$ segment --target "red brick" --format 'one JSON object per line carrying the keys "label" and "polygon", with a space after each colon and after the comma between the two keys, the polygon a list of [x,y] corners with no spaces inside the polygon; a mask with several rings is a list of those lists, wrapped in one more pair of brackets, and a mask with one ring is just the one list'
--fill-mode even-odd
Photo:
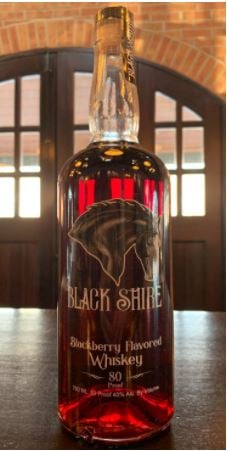
{"label": "red brick", "polygon": [[167,22],[169,21],[165,22],[165,29],[168,30],[180,29],[184,29],[184,24],[183,26],[182,22]]}
{"label": "red brick", "polygon": [[144,21],[148,22],[150,21],[150,17],[149,14],[142,13],[144,14],[139,13],[137,14],[136,15],[135,20],[135,24],[136,24],[140,21]]}
{"label": "red brick", "polygon": [[101,7],[94,6],[96,7],[88,8],[82,8],[80,12],[80,15],[86,17],[95,17],[95,16],[97,12],[100,8]]}
{"label": "red brick", "polygon": [[226,34],[226,29],[225,25],[221,26],[216,26],[214,30],[213,28],[213,34],[215,34],[215,36],[225,36]]}
{"label": "red brick", "polygon": [[55,4],[55,8],[56,7],[56,3],[55,2],[51,3],[47,2],[46,3],[42,2],[20,2],[17,4],[17,8],[19,8],[25,12],[25,11],[34,10],[32,11],[36,10],[40,11],[41,10],[47,10],[53,8]]}
{"label": "red brick", "polygon": [[47,10],[40,11],[34,10],[30,10],[32,11],[27,11],[25,14],[27,20],[36,19],[46,18],[50,18],[51,16],[51,11]]}
{"label": "red brick", "polygon": [[[77,7],[78,8],[71,9],[57,10],[52,12],[52,17],[55,18],[70,18],[74,20],[76,20],[79,18],[81,18],[81,8]],[[87,17],[86,20],[88,19]],[[85,19],[85,16],[84,17]],[[90,21],[90,18],[89,19]]]}
{"label": "red brick", "polygon": [[85,46],[88,47],[92,47],[94,44],[95,37],[93,31],[94,33],[94,30],[90,23],[89,25],[87,22],[85,29]]}
{"label": "red brick", "polygon": [[206,10],[202,11],[198,11],[194,10],[192,11],[184,11],[183,14],[183,21],[189,21],[191,22],[197,20],[203,20],[212,18],[212,11]]}
{"label": "red brick", "polygon": [[[137,55],[152,59],[156,56],[164,64],[190,76],[194,79],[198,77],[203,78],[203,71],[207,71],[207,60],[210,54],[217,63],[225,60],[225,2],[219,2],[148,2],[127,2],[127,7],[135,14],[135,22],[139,39],[137,47]],[[109,5],[118,5],[123,3],[117,2],[58,2],[6,2],[0,2],[0,26],[8,30],[4,32],[0,40],[0,50],[1,54],[39,47],[47,47],[49,41],[52,46],[74,45],[79,46],[90,46],[93,42],[94,18],[97,10]],[[216,81],[216,86],[212,80],[212,89],[215,90],[224,80]],[[224,77],[222,72],[220,77]]]}
{"label": "red brick", "polygon": [[174,59],[181,45],[181,43],[174,40],[172,40],[168,48],[168,52],[165,54],[164,63],[167,67],[172,67],[172,62]]}
{"label": "red brick", "polygon": [[225,72],[225,66],[222,62],[216,61],[213,58],[213,64],[210,69],[208,73],[206,78],[204,80],[205,82],[209,81],[213,83],[216,82],[216,83],[220,81]]}
{"label": "red brick", "polygon": [[149,45],[146,50],[146,55],[148,59],[150,58],[154,58],[154,55],[157,54],[158,51],[160,46],[161,46],[162,41],[162,37],[160,34],[156,33],[154,33],[151,37],[151,39],[149,43]]}
{"label": "red brick", "polygon": [[206,2],[196,2],[195,5],[195,9],[198,10],[212,10],[216,8],[225,8],[225,2],[208,2],[204,1]]}
{"label": "red brick", "polygon": [[140,29],[136,29],[135,49],[135,53],[139,55],[144,55],[149,47],[150,47],[150,43],[152,39],[152,35]]}
{"label": "red brick", "polygon": [[180,67],[182,72],[184,72],[184,73],[189,71],[191,64],[192,66],[198,56],[198,50],[194,48],[190,48],[185,59],[184,59],[183,63]]}
{"label": "red brick", "polygon": [[214,39],[214,45],[225,45],[226,41],[226,40],[225,36],[221,35],[219,36],[215,35],[213,39]]}
{"label": "red brick", "polygon": [[8,20],[13,21],[24,20],[25,18],[25,17],[23,12],[11,12],[6,14],[6,12],[0,8],[0,18],[4,20],[4,21]]}
{"label": "red brick", "polygon": [[[136,4],[138,3],[129,4],[128,2],[127,6],[130,11],[131,12],[135,15],[139,14],[137,13],[142,13],[144,12],[142,7],[142,3],[140,3]],[[99,9],[103,7],[102,4],[99,3]],[[118,4],[122,5],[122,3],[120,3]]]}
{"label": "red brick", "polygon": [[4,54],[8,54],[12,52],[11,47],[10,36],[9,38],[8,28],[3,28],[1,31],[1,37],[2,41],[3,51]]}
{"label": "red brick", "polygon": [[150,23],[147,23],[143,24],[143,28],[147,30],[156,31],[164,31],[164,22],[154,22]]}
{"label": "red brick", "polygon": [[[61,19],[53,20],[53,22],[55,25],[55,29],[57,30],[56,37],[57,43],[61,46],[65,46],[70,45],[69,41],[72,45],[73,41],[74,21],[67,18],[62,19],[61,17]],[[82,33],[82,28],[81,31]]]}
{"label": "red brick", "polygon": [[[53,47],[55,47],[57,44],[57,35],[62,33],[60,32],[61,28],[61,21],[52,20],[52,19],[48,21],[47,22],[47,45]],[[59,33],[58,32],[59,29]]]}
{"label": "red brick", "polygon": [[159,61],[160,63],[164,60],[166,52],[168,51],[168,48],[171,42],[171,39],[165,36],[163,36],[159,47],[156,53],[154,54],[155,56],[156,61]]}
{"label": "red brick", "polygon": [[225,22],[225,11],[226,13],[225,9],[214,9],[211,13],[213,18],[216,20],[223,22]]}
{"label": "red brick", "polygon": [[224,46],[205,46],[201,47],[203,51],[204,51],[210,54],[217,58],[225,61],[226,51],[226,47]]}
{"label": "red brick", "polygon": [[225,82],[225,75],[224,73],[222,77],[217,83],[217,80],[214,84],[214,90],[216,93],[217,94],[223,97],[225,101],[225,93],[226,89]]}
{"label": "red brick", "polygon": [[167,2],[159,3],[154,3],[150,2],[146,3],[141,2],[140,4],[139,2],[140,7],[142,12],[151,13],[157,12],[161,12],[165,11],[165,10],[168,5],[168,3]]}
{"label": "red brick", "polygon": [[221,9],[225,10],[226,9],[226,5],[225,1],[221,1],[223,2],[213,2],[211,3],[212,7],[212,9]]}
{"label": "red brick", "polygon": [[67,19],[66,24],[66,31],[67,29],[66,37],[66,45],[69,45],[69,47],[72,43],[73,38],[73,34],[74,20],[71,19]]}
{"label": "red brick", "polygon": [[215,36],[207,37],[202,36],[196,38],[195,43],[197,45],[199,45],[199,47],[203,47],[204,45],[208,46],[225,45],[225,36],[223,35],[213,35]]}
{"label": "red brick", "polygon": [[36,24],[34,23],[28,23],[28,27],[29,41],[29,47],[32,48],[37,48],[38,46],[37,38],[36,33]]}
{"label": "red brick", "polygon": [[201,49],[205,52],[209,54],[212,54],[213,56],[214,50],[215,50],[213,46],[209,46],[203,45],[205,46],[201,46]]}
{"label": "red brick", "polygon": [[207,60],[206,64],[205,64],[197,77],[197,81],[200,83],[202,83],[208,78],[211,71],[214,66],[215,62],[215,59],[211,57],[210,56]]}
{"label": "red brick", "polygon": [[0,55],[4,54],[4,50],[2,41],[1,32],[0,33]]}
{"label": "red brick", "polygon": [[191,65],[188,71],[187,70],[188,75],[195,79],[197,79],[199,73],[203,68],[209,58],[205,53],[201,52],[202,53],[199,53],[197,57]]}
{"label": "red brick", "polygon": [[191,28],[194,29],[203,29],[208,28],[206,29],[212,30],[216,27],[218,26],[222,26],[223,25],[216,22],[212,19],[205,19],[207,20],[199,21],[195,21],[195,22],[191,24]]}
{"label": "red brick", "polygon": [[186,46],[184,52],[182,52],[182,58],[179,60],[178,58],[178,71],[183,72],[184,74],[185,66],[187,67],[187,71],[188,69],[188,65],[185,64],[185,62],[190,60],[191,56],[191,48],[188,46]]}
{"label": "red brick", "polygon": [[78,21],[76,21],[75,23],[74,21],[73,30],[74,42],[76,42],[76,45],[81,47],[85,46],[85,39],[86,39],[85,35],[86,23]]}
{"label": "red brick", "polygon": [[226,57],[226,47],[224,46],[217,46],[214,50],[213,54],[214,54],[215,57],[224,61],[225,61]]}
{"label": "red brick", "polygon": [[180,30],[171,30],[165,31],[166,35],[169,35],[167,36],[174,38],[172,39],[181,40],[182,38],[182,30],[178,29]]}
{"label": "red brick", "polygon": [[13,26],[9,28],[9,34],[11,42],[12,49],[14,53],[19,52],[20,50],[20,46],[17,31],[17,27],[15,26]]}
{"label": "red brick", "polygon": [[39,48],[42,48],[47,47],[47,26],[46,22],[42,21],[44,22],[38,22],[37,25],[37,32],[38,44]]}
{"label": "red brick", "polygon": [[206,79],[203,84],[209,89],[217,94],[222,95],[222,97],[225,93],[225,69],[217,66],[214,66],[213,71],[209,74],[209,78]]}
{"label": "red brick", "polygon": [[21,51],[22,50],[28,50],[30,49],[29,40],[28,25],[27,23],[23,23],[17,25],[18,36],[20,44]]}
{"label": "red brick", "polygon": [[207,29],[198,28],[189,30],[183,30],[183,39],[189,39],[194,38],[198,36],[205,36],[210,37],[212,34],[212,29]]}
{"label": "red brick", "polygon": [[143,7],[144,10],[150,11],[150,13],[159,12],[168,12],[169,14],[173,14],[187,10],[190,10],[194,8],[194,3],[188,2],[177,3],[171,2],[154,3],[150,2],[152,3],[140,3],[146,6]]}
{"label": "red brick", "polygon": [[186,57],[189,50],[189,48],[187,44],[181,43],[181,44],[173,59],[172,63],[172,67],[176,67],[178,69],[181,65]]}
{"label": "red brick", "polygon": [[8,12],[12,12],[14,8],[14,3],[12,2],[0,2],[0,9],[3,13],[4,11],[4,14]]}
{"label": "red brick", "polygon": [[2,26],[7,26],[14,25],[18,23],[24,22],[25,21],[21,19],[18,19],[14,20],[6,20],[2,21]]}
{"label": "red brick", "polygon": [[148,16],[150,16],[150,20],[155,21],[177,21],[181,20],[182,16],[182,14],[179,10],[179,12],[175,12],[167,10],[166,10],[162,12],[153,12]]}

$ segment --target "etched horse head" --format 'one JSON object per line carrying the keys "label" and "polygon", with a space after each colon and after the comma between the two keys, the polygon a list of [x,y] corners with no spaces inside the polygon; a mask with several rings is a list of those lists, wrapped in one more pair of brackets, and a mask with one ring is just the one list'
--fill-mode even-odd
{"label": "etched horse head", "polygon": [[125,267],[125,258],[130,249],[134,248],[136,255],[142,266],[144,273],[145,280],[151,281],[153,276],[153,260],[158,259],[159,235],[159,222],[158,217],[154,216],[149,209],[136,201],[130,200],[114,199],[100,202],[88,207],[85,213],[77,218],[68,234],[72,241],[80,244],[87,253],[97,260],[106,274],[119,286]]}

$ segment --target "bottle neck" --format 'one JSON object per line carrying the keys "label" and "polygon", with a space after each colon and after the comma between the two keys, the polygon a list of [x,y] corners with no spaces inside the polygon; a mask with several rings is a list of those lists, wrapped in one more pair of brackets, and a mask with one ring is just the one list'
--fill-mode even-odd
{"label": "bottle neck", "polygon": [[131,142],[138,142],[139,116],[139,106],[137,90],[134,74],[134,63],[131,51],[128,47],[127,41],[122,38],[121,22],[117,19],[106,21],[98,26],[96,32],[96,38],[94,68],[93,78],[90,101],[89,126],[93,142],[100,141],[119,141],[123,140]]}

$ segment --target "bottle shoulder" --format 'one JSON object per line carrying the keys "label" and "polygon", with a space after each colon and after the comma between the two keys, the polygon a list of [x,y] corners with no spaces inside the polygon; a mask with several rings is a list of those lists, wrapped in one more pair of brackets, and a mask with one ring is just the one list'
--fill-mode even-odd
{"label": "bottle shoulder", "polygon": [[90,176],[98,171],[100,172],[110,171],[114,174],[121,176],[127,173],[131,175],[140,173],[152,178],[156,178],[161,179],[168,178],[168,172],[163,162],[153,153],[144,149],[137,143],[120,142],[106,143],[101,142],[99,143],[93,143],[67,160],[59,175],[59,179],[69,176],[77,177]]}

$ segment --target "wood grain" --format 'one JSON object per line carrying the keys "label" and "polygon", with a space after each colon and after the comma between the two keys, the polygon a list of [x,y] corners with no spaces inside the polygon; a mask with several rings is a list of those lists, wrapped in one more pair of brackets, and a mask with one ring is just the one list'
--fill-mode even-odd
{"label": "wood grain", "polygon": [[[25,307],[35,307],[39,305],[40,292],[39,281],[40,268],[39,265],[39,242],[8,242],[4,243],[0,243],[0,261],[1,275],[0,279],[1,307],[19,307],[23,305]],[[8,302],[10,299],[10,305]]]}
{"label": "wood grain", "polygon": [[173,243],[173,275],[174,297],[174,305],[176,309],[183,310],[199,310],[204,308],[205,293],[206,289],[205,278],[206,252],[206,243],[202,241],[200,242],[182,242],[178,241]]}
{"label": "wood grain", "polygon": [[[103,449],[100,445],[89,446],[81,440],[78,440],[62,429],[57,418],[57,369],[56,346],[56,310],[24,309],[0,309],[0,340],[1,344],[0,387],[1,406],[0,415],[0,449]],[[175,313],[175,415],[170,428],[152,440],[145,441],[138,445],[128,447],[128,449],[173,449],[178,450],[211,449],[216,450],[225,449],[225,313],[203,312],[175,312]]]}

